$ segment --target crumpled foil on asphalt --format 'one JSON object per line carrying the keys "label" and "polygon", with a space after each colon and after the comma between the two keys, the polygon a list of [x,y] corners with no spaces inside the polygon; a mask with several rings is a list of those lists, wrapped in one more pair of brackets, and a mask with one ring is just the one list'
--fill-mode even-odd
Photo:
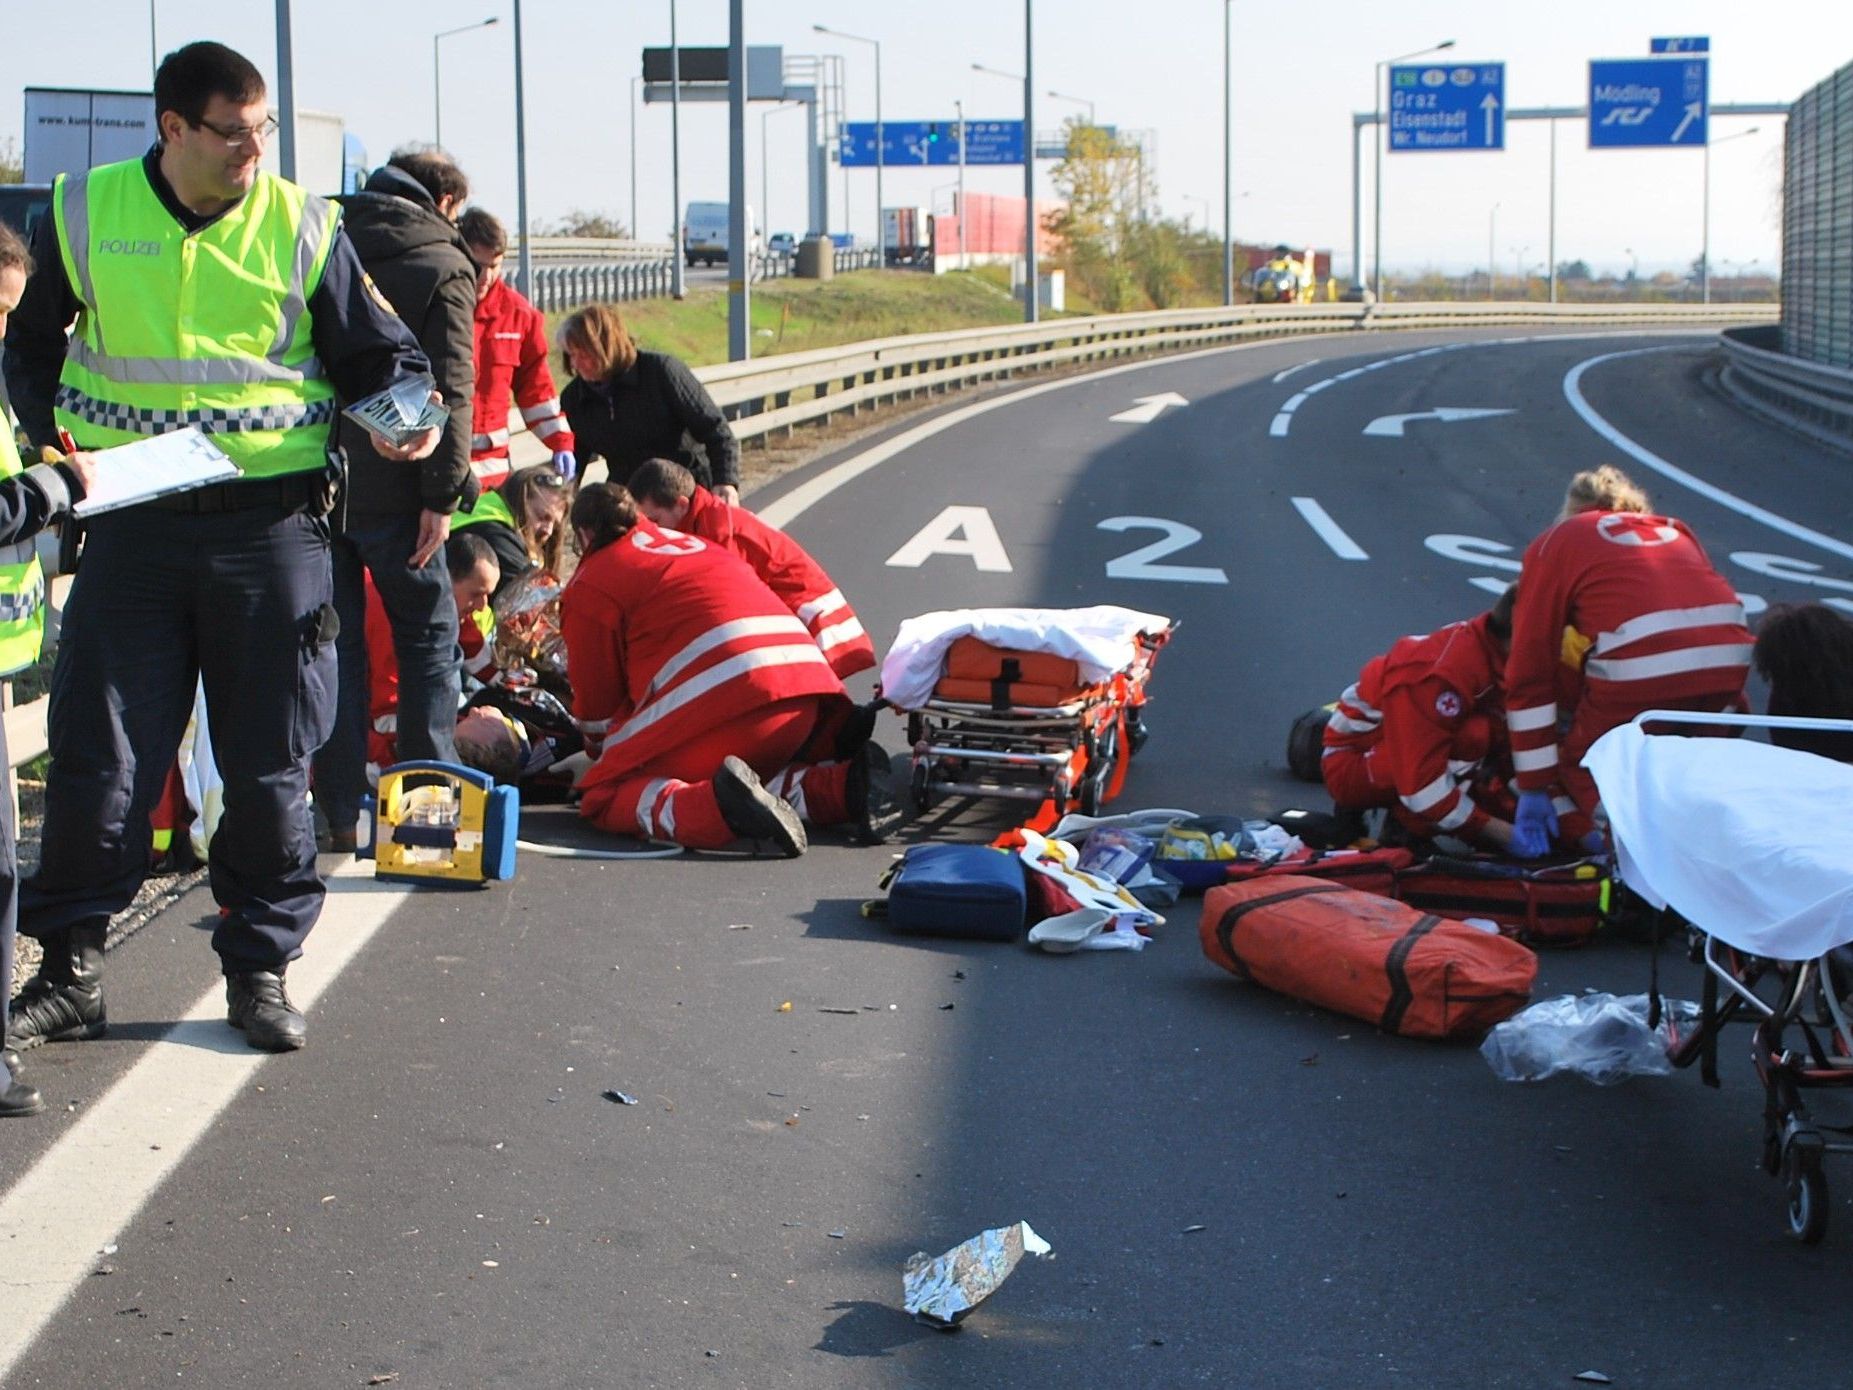
{"label": "crumpled foil on asphalt", "polygon": [[987,1230],[935,1258],[918,1251],[903,1266],[904,1307],[917,1321],[950,1330],[998,1288],[1026,1254],[1053,1258],[1052,1248],[1024,1221],[1009,1226]]}

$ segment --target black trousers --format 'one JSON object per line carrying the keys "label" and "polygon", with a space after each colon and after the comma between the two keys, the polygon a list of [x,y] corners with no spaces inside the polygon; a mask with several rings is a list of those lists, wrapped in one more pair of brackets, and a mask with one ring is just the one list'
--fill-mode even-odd
{"label": "black trousers", "polygon": [[398,672],[397,759],[457,762],[454,734],[460,696],[458,621],[446,560],[442,550],[421,570],[406,564],[417,542],[418,516],[387,517],[350,516],[345,530],[333,540],[333,593],[341,627],[337,644],[339,675],[337,711],[331,734],[315,761],[316,795],[332,829],[354,828],[365,792],[370,700],[364,573],[371,575],[392,630]]}
{"label": "black trousers", "polygon": [[214,754],[224,779],[224,813],[209,847],[211,888],[222,910],[212,941],[228,972],[278,969],[298,955],[324,901],[307,798],[310,757],[329,736],[334,712],[335,654],[321,612],[332,601],[327,521],[279,503],[213,513],[186,513],[142,505],[94,518],[63,620],[49,698],[50,758],[40,868],[20,891],[20,930],[40,938],[79,924],[100,924],[129,904],[149,870],[150,818],[189,717],[197,681],[203,681]]}
{"label": "black trousers", "polygon": [[12,801],[13,775],[5,735],[4,722],[0,720],[0,1039],[5,1037],[14,972],[18,900],[16,833]]}

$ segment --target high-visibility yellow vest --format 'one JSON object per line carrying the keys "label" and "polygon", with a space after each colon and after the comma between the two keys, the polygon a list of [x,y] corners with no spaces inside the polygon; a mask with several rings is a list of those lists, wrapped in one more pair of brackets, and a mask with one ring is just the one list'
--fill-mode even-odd
{"label": "high-visibility yellow vest", "polygon": [[489,489],[479,496],[470,512],[459,511],[453,514],[451,525],[452,533],[477,525],[489,522],[499,522],[514,530],[518,530],[512,512],[499,492]]}
{"label": "high-visibility yellow vest", "polygon": [[[9,675],[34,664],[40,655],[44,626],[45,584],[34,541],[30,539],[0,547],[0,675]],[[0,409],[0,481],[22,473],[12,419]]]}
{"label": "high-visibility yellow vest", "polygon": [[139,158],[57,178],[51,202],[66,276],[81,305],[64,363],[55,404],[55,421],[86,448],[103,448],[193,425],[210,435],[247,477],[277,476],[323,468],[336,393],[313,349],[308,303],[320,286],[339,221],[337,206],[266,172],[239,203],[205,228],[189,233],[162,204]]}

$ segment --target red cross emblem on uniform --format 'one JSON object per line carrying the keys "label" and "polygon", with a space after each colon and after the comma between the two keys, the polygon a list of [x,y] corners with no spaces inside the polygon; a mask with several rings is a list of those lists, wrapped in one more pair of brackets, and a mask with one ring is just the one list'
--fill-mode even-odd
{"label": "red cross emblem on uniform", "polygon": [[682,556],[691,555],[706,548],[705,542],[698,537],[666,529],[658,535],[653,535],[639,527],[631,532],[631,542],[636,549],[648,554],[671,556]]}
{"label": "red cross emblem on uniform", "polygon": [[1445,718],[1452,719],[1458,717],[1463,711],[1463,701],[1455,691],[1444,689],[1438,696],[1435,703],[1436,712]]}
{"label": "red cross emblem on uniform", "polygon": [[1607,513],[1597,523],[1597,533],[1605,540],[1615,544],[1627,546],[1655,546],[1673,543],[1679,539],[1679,531],[1675,526],[1661,518],[1633,513]]}

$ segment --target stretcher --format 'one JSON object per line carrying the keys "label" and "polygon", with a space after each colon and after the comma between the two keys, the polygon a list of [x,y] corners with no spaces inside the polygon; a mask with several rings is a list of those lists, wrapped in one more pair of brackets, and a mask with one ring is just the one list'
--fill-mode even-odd
{"label": "stretcher", "polygon": [[1148,682],[1157,656],[1176,628],[1167,618],[1129,635],[1123,665],[1089,680],[1086,665],[1053,650],[998,646],[971,634],[957,639],[946,652],[942,672],[930,695],[903,707],[912,755],[911,794],[915,809],[924,813],[942,796],[957,795],[1049,802],[1057,816],[1074,809],[1091,816],[1121,791],[1131,757],[1143,746],[1150,732],[1144,718]]}
{"label": "stretcher", "polygon": [[1829,1124],[1812,1112],[1803,1095],[1853,1087],[1853,856],[1853,768],[1812,754],[1745,740],[1650,737],[1643,726],[1690,725],[1853,731],[1853,721],[1650,711],[1600,739],[1585,759],[1609,816],[1621,880],[1661,913],[1668,931],[1684,929],[1691,959],[1703,969],[1699,1018],[1683,1028],[1673,1023],[1668,1058],[1679,1068],[1699,1063],[1706,1084],[1717,1086],[1717,1048],[1724,1029],[1739,1022],[1751,1025],[1750,1055],[1764,1091],[1763,1168],[1785,1185],[1787,1231],[1809,1245],[1824,1237],[1830,1213],[1824,1159],[1853,1153],[1853,1124]]}

